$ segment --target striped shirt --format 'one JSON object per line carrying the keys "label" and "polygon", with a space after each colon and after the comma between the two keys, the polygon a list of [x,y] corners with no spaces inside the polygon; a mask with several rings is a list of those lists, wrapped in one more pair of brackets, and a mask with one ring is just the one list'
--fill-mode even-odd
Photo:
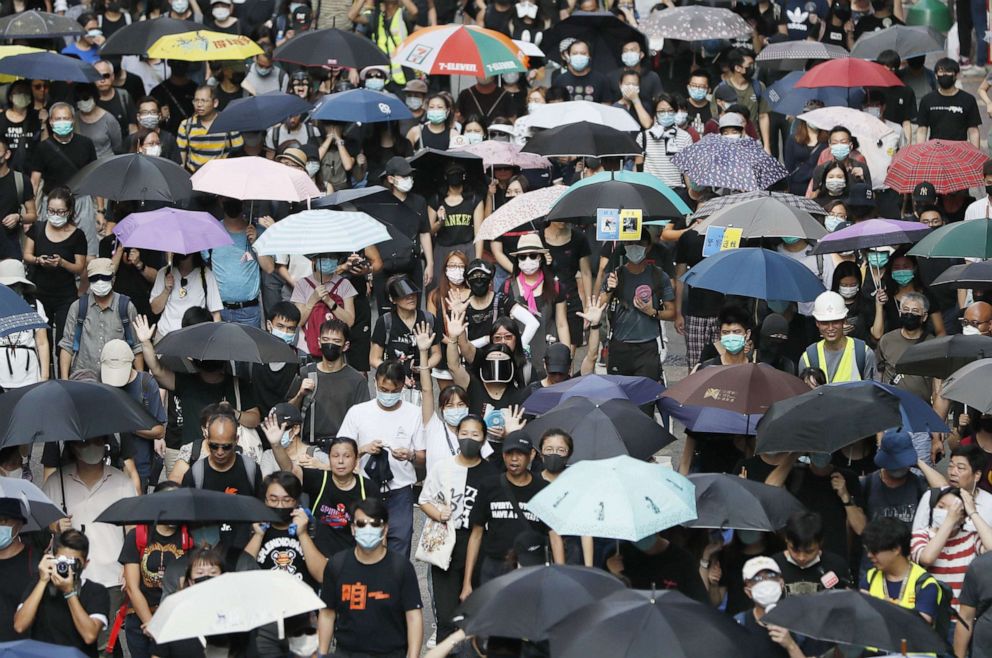
{"label": "striped shirt", "polygon": [[[953,592],[952,605],[954,609],[958,610],[958,599],[968,567],[977,556],[985,550],[975,529],[968,531],[962,528],[948,539],[935,561],[927,568],[928,572],[951,587]],[[937,527],[930,526],[913,533],[911,541],[911,560],[918,562],[923,551],[937,533]]]}
{"label": "striped shirt", "polygon": [[209,133],[208,127],[204,126],[199,117],[193,116],[182,121],[177,131],[176,138],[177,148],[185,157],[186,168],[191,172],[195,172],[210,160],[217,158],[225,158],[235,149],[242,147],[244,143],[242,137],[239,132],[227,133]]}
{"label": "striped shirt", "polygon": [[681,172],[672,162],[671,158],[676,154],[693,143],[692,137],[685,131],[679,128],[664,129],[656,125],[649,130],[645,131],[638,137],[638,141],[645,151],[644,162],[644,171],[657,177],[664,183],[670,187],[685,187]]}

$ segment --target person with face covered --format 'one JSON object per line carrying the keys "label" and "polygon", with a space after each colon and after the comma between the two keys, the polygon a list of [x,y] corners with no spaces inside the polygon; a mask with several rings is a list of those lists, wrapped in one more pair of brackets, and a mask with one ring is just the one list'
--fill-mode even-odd
{"label": "person with face covered", "polygon": [[[880,470],[860,478],[865,501],[865,514],[870,524],[880,518],[893,518],[905,525],[907,532],[911,530],[920,499],[927,489],[927,481],[909,469],[918,466],[920,459],[914,447],[911,433],[889,429],[882,437],[879,448],[874,457],[874,463]],[[923,473],[932,474],[932,469],[926,468]],[[933,485],[942,483],[935,479]]]}
{"label": "person with face covered", "polygon": [[742,49],[736,48],[731,50],[725,55],[729,74],[721,83],[714,88],[714,96],[723,88],[728,88],[734,91],[737,97],[736,102],[744,106],[748,111],[750,118],[757,118],[761,139],[766,151],[770,152],[769,111],[765,84],[755,79],[755,60],[753,54]]}
{"label": "person with face covered", "polygon": [[937,139],[967,141],[977,148],[980,144],[981,115],[975,97],[968,92],[957,88],[956,83],[961,67],[955,60],[945,57],[937,61],[934,67],[938,85],[938,89],[927,94],[920,99],[916,123],[918,124],[916,141],[921,143],[930,139]]}
{"label": "person with face covered", "polygon": [[750,559],[743,564],[742,574],[745,594],[753,604],[752,609],[734,614],[734,619],[758,641],[769,640],[778,646],[762,654],[768,658],[805,658],[806,652],[802,649],[806,642],[793,635],[785,628],[764,623],[762,619],[784,596],[784,583],[780,566],[771,557],[759,556]]}
{"label": "person with face covered", "polygon": [[474,242],[474,238],[482,223],[483,218],[484,200],[482,196],[468,186],[468,180],[465,168],[459,164],[453,163],[446,167],[443,191],[440,191],[428,201],[428,216],[434,244],[433,263],[435,267],[432,280],[439,282],[446,272],[442,268],[445,264],[448,254],[455,250],[465,255],[482,258],[483,242]]}
{"label": "person with face covered", "polygon": [[[463,339],[459,337],[459,349],[468,364],[474,362],[476,348],[483,347],[495,341],[493,339],[501,318],[509,318],[523,326],[523,331],[517,330],[516,334],[521,338],[519,346],[515,344],[513,350],[522,354],[529,349],[530,342],[540,327],[538,320],[527,308],[492,288],[496,268],[490,263],[481,259],[475,259],[469,263],[465,271],[466,283],[471,293],[463,309],[453,308],[449,310],[464,310],[467,329]],[[508,327],[504,334],[513,333]]]}
{"label": "person with face covered", "polygon": [[876,350],[876,359],[881,379],[884,383],[891,384],[912,393],[929,404],[937,399],[939,392],[939,380],[921,375],[909,375],[898,373],[895,365],[910,346],[933,339],[934,335],[927,325],[930,303],[925,295],[914,291],[905,293],[897,303],[899,314],[899,327],[884,334],[878,342]]}

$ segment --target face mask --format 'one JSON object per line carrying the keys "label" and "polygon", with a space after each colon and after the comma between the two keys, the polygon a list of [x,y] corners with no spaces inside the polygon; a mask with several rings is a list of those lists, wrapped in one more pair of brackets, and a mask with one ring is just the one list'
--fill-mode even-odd
{"label": "face mask", "polygon": [[383,537],[383,533],[381,528],[376,528],[370,525],[362,527],[356,527],[355,532],[355,537],[357,544],[366,550],[373,550],[381,544]]}
{"label": "face mask", "polygon": [[6,549],[7,547],[11,545],[15,537],[12,526],[0,526],[0,550]]}
{"label": "face mask", "polygon": [[850,144],[834,144],[830,146],[830,150],[833,157],[838,160],[844,160],[849,156],[851,149]]}
{"label": "face mask", "polygon": [[985,189],[987,196],[992,197],[992,185],[987,185],[986,184]]}
{"label": "face mask", "polygon": [[79,448],[76,453],[78,460],[89,465],[96,465],[103,461],[105,453],[105,446],[102,444],[97,444],[93,445],[86,445]]}
{"label": "face mask", "polygon": [[478,278],[474,278],[468,281],[468,285],[471,292],[474,296],[481,297],[488,293],[491,281],[488,277],[482,277]]}
{"label": "face mask", "polygon": [[51,123],[52,130],[55,134],[61,136],[67,136],[73,132],[73,121],[69,120],[56,120]]}
{"label": "face mask", "polygon": [[900,313],[899,318],[901,326],[907,330],[912,331],[918,330],[922,326],[923,320],[922,316],[910,313]]}
{"label": "face mask", "polygon": [[787,245],[793,245],[799,242],[800,238],[798,237],[787,236],[782,238],[783,243]]}
{"label": "face mask", "polygon": [[541,266],[541,262],[540,259],[522,259],[518,261],[520,270],[525,274],[529,275],[533,274],[539,270]]}
{"label": "face mask", "polygon": [[471,145],[478,144],[484,141],[484,137],[482,133],[469,132],[464,134],[467,142]]}
{"label": "face mask", "polygon": [[86,32],[86,36],[90,39],[95,39],[100,37],[104,34],[101,29],[93,29]]}
{"label": "face mask", "polygon": [[512,85],[516,84],[519,80],[520,76],[519,72],[510,72],[512,73],[503,74],[502,79],[505,84]]}
{"label": "face mask", "polygon": [[414,182],[411,177],[398,177],[395,181],[395,186],[397,190],[404,193],[408,192],[413,188]]}
{"label": "face mask", "polygon": [[640,551],[645,552],[650,549],[655,545],[657,538],[656,534],[652,533],[646,537],[640,539],[634,542],[634,546]]}
{"label": "face mask", "polygon": [[622,53],[621,59],[623,63],[626,67],[634,67],[638,65],[640,61],[640,53],[635,51],[627,51]]}
{"label": "face mask", "polygon": [[460,438],[458,441],[460,451],[463,456],[469,459],[473,459],[477,458],[481,455],[482,443],[469,438]]}
{"label": "face mask", "polygon": [[405,99],[405,103],[410,110],[415,111],[419,110],[423,105],[424,99],[418,96],[409,96]]}
{"label": "face mask", "polygon": [[429,122],[436,125],[444,123],[449,113],[445,110],[439,109],[430,109],[425,113]]}
{"label": "face mask", "polygon": [[876,118],[881,118],[881,108],[877,106],[871,106],[863,108],[864,112]]}
{"label": "face mask", "polygon": [[527,110],[529,115],[539,111],[543,106],[544,108],[545,103],[536,102],[528,103]]}
{"label": "face mask", "polygon": [[980,335],[980,330],[976,327],[970,325],[966,325],[962,327],[962,335]]}
{"label": "face mask", "polygon": [[780,599],[782,595],[782,587],[777,581],[769,580],[764,580],[752,586],[751,591],[751,598],[759,607],[766,608],[777,603]]}
{"label": "face mask", "polygon": [[889,259],[889,254],[885,252],[879,252],[869,251],[867,255],[867,262],[872,266],[878,269],[884,268],[887,264]]}
{"label": "face mask", "polygon": [[515,369],[513,359],[501,352],[492,352],[484,361],[480,369],[480,377],[484,383],[507,383],[513,380]]}
{"label": "face mask", "polygon": [[319,172],[321,167],[320,162],[316,161],[308,161],[305,166],[306,171],[308,176],[312,178]]}
{"label": "face mask", "polygon": [[442,414],[444,420],[447,425],[453,426],[457,426],[460,421],[466,416],[468,415],[468,407],[451,407],[443,409]]}
{"label": "face mask", "polygon": [[195,578],[191,579],[192,584],[201,584],[213,578],[213,576],[206,575],[208,576],[202,576]]}
{"label": "face mask", "polygon": [[11,98],[11,102],[14,107],[18,109],[25,109],[31,104],[32,100],[31,96],[28,94],[12,94]]}
{"label": "face mask", "polygon": [[402,392],[385,392],[377,390],[376,398],[379,404],[386,408],[391,408],[395,406],[399,403]]}
{"label": "face mask", "polygon": [[909,472],[909,468],[902,468],[898,469],[886,469],[887,474],[894,479],[898,480],[907,477]]}
{"label": "face mask", "polygon": [[557,454],[549,454],[547,455],[542,455],[542,459],[545,467],[549,472],[555,474],[560,473],[565,469],[567,461],[567,457]]}
{"label": "face mask", "polygon": [[625,248],[625,253],[629,261],[634,264],[638,264],[642,262],[646,255],[646,247],[642,245],[627,245]]}
{"label": "face mask", "polygon": [[145,155],[155,157],[160,157],[162,152],[161,145],[151,145],[144,147],[143,151]]}
{"label": "face mask", "polygon": [[656,120],[659,125],[666,128],[674,125],[675,121],[675,116],[674,112],[660,112],[656,114]]}
{"label": "face mask", "polygon": [[287,344],[292,345],[296,342],[297,332],[288,332],[282,331],[278,329],[272,329],[271,334],[278,338]]}
{"label": "face mask", "polygon": [[946,520],[947,516],[947,509],[936,508],[932,510],[932,527],[937,528],[941,527]]}
{"label": "face mask", "polygon": [[590,59],[588,55],[580,54],[571,55],[569,59],[569,63],[574,70],[579,72],[583,71],[588,67]]}
{"label": "face mask", "polygon": [[729,140],[738,140],[742,138],[742,134],[738,133],[729,133],[725,134],[722,134],[722,137]]}
{"label": "face mask", "polygon": [[852,299],[858,294],[859,290],[858,286],[840,286],[838,289],[839,294],[845,299]]}
{"label": "face mask", "polygon": [[330,362],[336,361],[341,357],[342,351],[342,346],[331,343],[321,343],[320,346],[321,354],[324,359]]}
{"label": "face mask", "polygon": [[108,295],[112,292],[112,281],[97,281],[99,282],[94,282],[90,285],[90,289],[96,297],[104,297]]}
{"label": "face mask", "polygon": [[269,509],[275,513],[279,518],[279,523],[290,523],[292,519],[293,508],[281,508],[269,507]]}
{"label": "face mask", "polygon": [[255,72],[261,77],[267,77],[273,72],[273,67],[264,67],[255,65]]}
{"label": "face mask", "polygon": [[824,223],[825,227],[829,232],[833,232],[837,230],[846,220],[846,219],[833,215],[826,215]]}
{"label": "face mask", "polygon": [[219,525],[209,525],[190,529],[190,533],[196,545],[206,544],[212,546],[217,545],[220,541],[220,529]]}
{"label": "face mask", "polygon": [[752,545],[758,543],[762,538],[762,531],[743,529],[741,530],[734,530],[737,536],[744,545]]}
{"label": "face mask", "polygon": [[140,126],[149,130],[153,130],[158,127],[160,120],[160,116],[157,114],[145,114],[138,116],[138,122]]}
{"label": "face mask", "polygon": [[518,3],[515,5],[518,18],[529,18],[533,19],[536,18],[538,8],[536,4],[524,3]]}
{"label": "face mask", "polygon": [[621,85],[621,91],[624,96],[634,96],[639,94],[639,85]]}
{"label": "face mask", "polygon": [[685,125],[687,121],[688,117],[687,112],[683,111],[679,111],[675,113],[675,124],[679,126]]}
{"label": "face mask", "polygon": [[186,12],[189,8],[189,4],[188,0],[174,0],[170,3],[173,11],[178,14],[182,14]]}
{"label": "face mask", "polygon": [[457,187],[463,185],[464,181],[464,175],[460,172],[452,172],[447,175],[445,179],[446,183],[449,187]]}
{"label": "face mask", "polygon": [[811,465],[818,468],[826,468],[831,462],[831,454],[827,453],[811,453],[809,457]]}
{"label": "face mask", "polygon": [[96,104],[94,100],[90,99],[86,100],[77,101],[76,106],[79,111],[85,114],[91,112],[95,108]]}
{"label": "face mask", "polygon": [[380,91],[384,89],[386,82],[384,78],[368,78],[365,82],[365,87],[370,90],[376,91]]}
{"label": "face mask", "polygon": [[953,74],[941,74],[936,76],[938,84],[942,89],[949,89],[955,86],[956,76]]}
{"label": "face mask", "polygon": [[317,268],[320,273],[325,276],[329,276],[335,274],[339,261],[337,258],[319,258],[317,261]]}
{"label": "face mask", "polygon": [[843,192],[846,187],[846,181],[843,179],[827,179],[824,184],[828,191],[835,194]]}
{"label": "face mask", "polygon": [[691,99],[695,101],[701,101],[705,99],[707,95],[707,90],[699,88],[693,87],[689,87],[688,92]]}
{"label": "face mask", "polygon": [[212,9],[212,15],[215,19],[219,21],[223,21],[229,18],[231,13],[230,10],[225,7],[216,7]]}
{"label": "face mask", "polygon": [[732,354],[738,354],[743,350],[746,342],[744,336],[737,334],[730,334],[721,336],[720,341],[723,346]]}
{"label": "face mask", "polygon": [[448,267],[445,271],[447,279],[452,283],[456,285],[461,285],[464,281],[464,268],[460,267]]}
{"label": "face mask", "polygon": [[743,75],[746,79],[750,80],[754,75],[755,71],[755,67],[753,65],[745,68]]}
{"label": "face mask", "polygon": [[891,273],[893,279],[899,284],[904,286],[913,280],[915,273],[913,270],[893,270]]}
{"label": "face mask", "polygon": [[53,227],[58,228],[65,226],[68,221],[68,216],[62,216],[51,214],[53,215],[49,215],[47,220]]}

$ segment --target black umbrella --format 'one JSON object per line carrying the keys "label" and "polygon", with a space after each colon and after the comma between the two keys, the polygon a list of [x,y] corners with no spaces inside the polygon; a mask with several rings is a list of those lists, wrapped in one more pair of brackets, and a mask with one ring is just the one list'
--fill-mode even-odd
{"label": "black umbrella", "polygon": [[74,193],[98,196],[117,201],[162,201],[172,203],[190,198],[193,194],[190,174],[181,166],[166,158],[131,153],[100,159],[84,167],[68,183]]}
{"label": "black umbrella", "polygon": [[390,193],[384,194],[380,193],[366,197],[356,199],[341,206],[346,209],[355,209],[366,213],[384,224],[391,239],[375,245],[381,256],[385,259],[407,255],[415,240],[400,230],[400,226],[418,226],[420,219],[413,210]]}
{"label": "black umbrella", "polygon": [[279,91],[267,93],[231,101],[217,116],[210,129],[217,133],[252,131],[261,131],[280,123],[292,116],[304,114],[310,111],[313,105],[294,94],[290,94]]}
{"label": "black umbrella", "polygon": [[96,522],[122,525],[166,523],[165,524],[222,522],[227,523],[254,522],[280,522],[277,514],[260,500],[250,496],[234,496],[216,491],[193,488],[182,488],[174,490],[159,492],[148,495],[122,499],[110,505],[97,517]]}
{"label": "black umbrella", "polygon": [[587,224],[596,223],[597,208],[641,209],[645,219],[666,218],[675,218],[685,216],[670,199],[656,189],[647,186],[614,180],[610,180],[575,188],[563,195],[546,216],[547,221],[562,221],[567,220]]}
{"label": "black umbrella", "polygon": [[942,273],[931,283],[929,287],[947,286],[953,288],[976,289],[987,289],[992,287],[992,260],[975,261],[951,266]]}
{"label": "black umbrella", "polygon": [[18,445],[27,445],[38,442],[77,441],[122,432],[148,429],[159,423],[143,407],[122,389],[95,382],[60,380],[49,380],[9,391],[0,396],[0,448]]}
{"label": "black umbrella", "polygon": [[109,37],[100,49],[101,56],[143,55],[160,37],[176,34],[195,31],[203,28],[202,24],[186,20],[175,19],[165,16],[150,20],[136,21],[120,28]]}
{"label": "black umbrella", "polygon": [[482,181],[484,177],[483,159],[475,154],[464,151],[450,151],[427,148],[421,149],[410,159],[410,163],[415,169],[414,175],[415,185],[414,190],[424,196],[430,196],[447,190],[445,179],[446,169],[453,164],[458,164],[466,170],[466,185]]}
{"label": "black umbrella", "polygon": [[666,429],[628,400],[616,399],[599,402],[577,396],[566,400],[553,409],[525,426],[524,430],[536,447],[544,431],[554,428],[561,428],[573,436],[574,450],[569,462],[573,463],[584,460],[604,459],[621,455],[629,455],[637,459],[647,460],[663,447],[673,442],[675,438]]}
{"label": "black umbrella", "polygon": [[592,57],[590,67],[600,71],[609,71],[622,66],[620,55],[624,44],[633,41],[640,43],[642,53],[649,53],[647,38],[643,33],[619,19],[611,12],[591,12],[575,11],[567,18],[544,32],[542,43],[546,58],[564,65],[559,50],[559,43],[566,38],[580,39],[588,43]]}
{"label": "black umbrella", "polygon": [[69,18],[56,14],[32,10],[12,14],[0,20],[0,38],[7,39],[42,39],[54,37],[80,35],[85,31],[78,22]]}
{"label": "black umbrella", "polygon": [[270,363],[275,362],[294,363],[298,360],[298,356],[293,348],[281,340],[258,328],[231,322],[208,322],[187,327],[171,332],[156,345],[156,353],[177,357],[187,357],[198,360],[219,361],[232,361],[258,363]]}
{"label": "black umbrella", "polygon": [[831,453],[865,437],[903,424],[899,398],[877,386],[852,387],[848,385],[822,385],[806,393],[774,403],[758,424],[756,453],[797,452]]}
{"label": "black umbrella", "polygon": [[528,141],[522,151],[548,156],[569,157],[623,157],[640,155],[643,151],[630,135],[614,128],[588,122],[576,122],[540,132]]}
{"label": "black umbrella", "polygon": [[349,204],[354,204],[363,199],[370,202],[388,203],[395,198],[388,189],[379,184],[363,188],[340,190],[313,200],[309,203],[311,208],[333,208]]}
{"label": "black umbrella", "polygon": [[368,66],[381,65],[389,65],[389,59],[369,38],[334,28],[302,32],[274,50],[274,59],[304,66],[324,67],[331,66],[361,69]]}
{"label": "black umbrella", "polygon": [[784,488],[772,486],[733,475],[708,473],[690,475],[689,478],[695,486],[697,520],[683,524],[688,527],[703,528],[776,531],[784,527],[790,516],[797,512],[805,511],[803,504]]}
{"label": "black umbrella", "polygon": [[958,335],[940,337],[912,345],[906,349],[895,364],[896,371],[902,374],[927,376],[946,378],[962,367],[979,359],[992,357],[992,337],[977,335],[966,336],[958,333]]}
{"label": "black umbrella", "polygon": [[764,616],[762,623],[780,626],[798,634],[820,640],[859,647],[871,647],[894,653],[942,653],[947,651],[948,646],[922,617],[914,611],[858,591],[844,590],[825,590],[814,594],[786,597]]}
{"label": "black umbrella", "polygon": [[517,569],[492,580],[474,591],[457,610],[455,619],[467,635],[525,638],[529,640],[543,640],[552,626],[568,617],[576,610],[600,599],[615,591],[624,589],[623,583],[605,571],[586,567],[566,565],[543,565]]}

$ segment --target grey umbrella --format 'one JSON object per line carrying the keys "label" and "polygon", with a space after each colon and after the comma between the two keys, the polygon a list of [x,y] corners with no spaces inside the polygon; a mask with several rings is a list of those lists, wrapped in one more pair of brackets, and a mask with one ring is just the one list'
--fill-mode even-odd
{"label": "grey umbrella", "polygon": [[791,207],[803,210],[808,213],[815,216],[826,216],[826,212],[821,206],[811,199],[782,192],[770,192],[760,190],[716,197],[700,205],[689,218],[695,220],[707,217],[724,208],[755,199],[773,198]]}
{"label": "grey umbrella", "polygon": [[984,358],[965,365],[944,381],[941,397],[959,402],[975,408],[983,413],[988,413],[992,408],[992,389],[989,385],[992,377],[992,358]]}
{"label": "grey umbrella", "polygon": [[855,44],[850,56],[868,60],[876,60],[882,51],[889,50],[895,50],[903,60],[913,57],[944,50],[944,37],[930,27],[919,26],[894,25],[883,30],[865,33]]}
{"label": "grey umbrella", "polygon": [[56,14],[32,10],[28,10],[0,19],[0,38],[7,39],[41,39],[62,36],[72,36],[81,34],[85,31],[75,20]]}
{"label": "grey umbrella", "polygon": [[702,6],[686,6],[664,9],[652,12],[638,27],[651,39],[664,38],[687,41],[700,41],[712,39],[731,39],[750,35],[753,29],[741,16],[728,9]]}
{"label": "grey umbrella", "polygon": [[23,532],[37,531],[66,516],[54,502],[49,499],[36,485],[29,481],[21,479],[6,477],[0,477],[0,498],[17,500],[20,505],[21,509],[27,520],[22,529]]}
{"label": "grey umbrella", "polygon": [[704,234],[709,226],[742,228],[742,238],[779,237],[796,237],[813,240],[817,240],[825,236],[827,232],[823,225],[808,212],[793,207],[777,199],[767,197],[742,202],[719,210],[704,220],[693,225],[691,229]]}
{"label": "grey umbrella", "polygon": [[802,70],[808,60],[827,60],[849,56],[847,50],[842,47],[815,41],[801,41],[787,41],[770,44],[761,50],[756,59],[761,65],[762,69],[777,70]]}

